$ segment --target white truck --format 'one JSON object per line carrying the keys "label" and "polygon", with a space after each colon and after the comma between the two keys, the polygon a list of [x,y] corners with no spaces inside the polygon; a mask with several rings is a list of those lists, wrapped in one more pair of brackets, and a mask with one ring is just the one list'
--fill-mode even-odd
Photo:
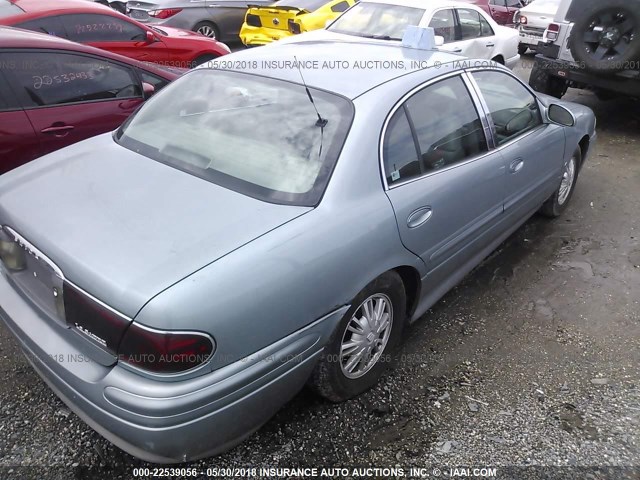
{"label": "white truck", "polygon": [[517,12],[514,17],[514,22],[519,32],[519,45],[518,52],[521,56],[526,53],[528,49],[536,50],[538,44],[543,38],[544,32],[554,19],[561,0],[534,0]]}
{"label": "white truck", "polygon": [[529,83],[535,90],[560,98],[564,95],[569,87],[592,90],[600,98],[604,100],[621,95],[625,95],[640,98],[640,0],[561,0],[555,19],[548,27],[536,49],[538,53],[530,77]]}

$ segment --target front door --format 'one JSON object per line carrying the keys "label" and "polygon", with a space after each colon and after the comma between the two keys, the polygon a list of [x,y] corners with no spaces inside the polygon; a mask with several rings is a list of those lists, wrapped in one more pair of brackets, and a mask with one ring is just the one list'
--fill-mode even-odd
{"label": "front door", "polygon": [[428,268],[432,279],[444,279],[457,270],[491,241],[490,235],[483,235],[498,223],[502,215],[505,181],[505,166],[503,157],[498,153],[489,151],[485,131],[465,81],[458,75],[428,86],[411,97],[396,110],[386,130],[383,147],[383,158],[388,189],[387,194],[394,208],[402,241],[406,248],[422,258]]}

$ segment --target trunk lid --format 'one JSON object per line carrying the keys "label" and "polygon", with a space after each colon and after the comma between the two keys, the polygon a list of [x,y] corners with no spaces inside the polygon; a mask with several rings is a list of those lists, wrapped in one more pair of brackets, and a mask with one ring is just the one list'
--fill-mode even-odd
{"label": "trunk lid", "polygon": [[11,227],[57,265],[68,279],[102,302],[126,316],[133,317],[151,298],[192,273],[260,236],[311,210],[307,207],[270,204],[232,191],[127,150],[116,143],[109,133],[68,147],[2,176],[0,180],[0,222]]}
{"label": "trunk lid", "polygon": [[301,14],[309,13],[305,10],[297,7],[281,6],[257,6],[251,5],[247,12],[247,17],[252,15],[255,17],[259,17],[261,27],[287,31],[289,30],[289,20],[293,20]]}

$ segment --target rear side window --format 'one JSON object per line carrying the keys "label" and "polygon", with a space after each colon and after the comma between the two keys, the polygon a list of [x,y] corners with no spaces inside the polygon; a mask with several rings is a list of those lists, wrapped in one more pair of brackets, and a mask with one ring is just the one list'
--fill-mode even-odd
{"label": "rear side window", "polygon": [[456,41],[456,31],[455,18],[453,9],[448,9],[435,12],[429,25],[429,26],[435,30],[435,35],[443,37],[445,43],[448,43]]}
{"label": "rear side window", "polygon": [[414,95],[395,113],[390,122],[384,139],[383,152],[387,181],[390,185],[455,165],[461,162],[487,152],[488,148],[482,124],[475,106],[465,85],[460,76],[444,80],[425,88]]}
{"label": "rear side window", "polygon": [[512,140],[542,124],[542,118],[536,98],[516,79],[505,73],[494,71],[486,71],[482,72],[474,72],[473,75],[489,108],[494,126],[498,143],[500,145]]}
{"label": "rear side window", "polygon": [[5,57],[4,53],[0,55],[0,111],[17,110],[21,109],[21,106],[19,102],[11,92],[10,84],[2,73],[15,68],[15,62]]}
{"label": "rear side window", "polygon": [[51,106],[124,98],[141,97],[141,90],[134,72],[130,69],[98,58],[57,52],[10,52],[3,55],[5,61],[14,63],[15,68],[5,72],[23,100],[25,108]]}
{"label": "rear side window", "polygon": [[135,24],[117,17],[108,15],[92,14],[74,14],[62,16],[61,18],[69,39],[82,43],[93,42],[121,42],[140,41],[144,40],[146,36],[146,32]]}
{"label": "rear side window", "polygon": [[16,25],[16,27],[47,34],[58,37],[66,38],[66,33],[61,20],[57,17],[44,17],[24,22]]}
{"label": "rear side window", "polygon": [[13,3],[7,0],[0,0],[0,18],[4,18],[25,13],[22,9]]}

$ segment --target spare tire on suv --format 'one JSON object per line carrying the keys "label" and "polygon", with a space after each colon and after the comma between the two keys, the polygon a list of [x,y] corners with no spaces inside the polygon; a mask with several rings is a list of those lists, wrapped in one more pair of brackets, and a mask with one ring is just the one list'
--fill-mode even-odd
{"label": "spare tire on suv", "polygon": [[571,35],[571,52],[575,60],[584,65],[586,69],[597,72],[612,73],[630,69],[637,69],[640,61],[640,0],[609,0],[605,2],[589,2],[576,19]]}

